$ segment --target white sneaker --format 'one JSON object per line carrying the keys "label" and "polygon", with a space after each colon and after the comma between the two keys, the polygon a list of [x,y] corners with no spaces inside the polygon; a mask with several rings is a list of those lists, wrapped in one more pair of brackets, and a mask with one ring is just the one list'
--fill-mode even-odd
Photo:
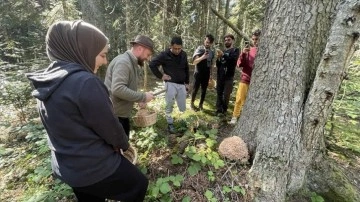
{"label": "white sneaker", "polygon": [[231,122],[230,120],[230,124],[236,124],[237,120],[237,117],[232,117]]}

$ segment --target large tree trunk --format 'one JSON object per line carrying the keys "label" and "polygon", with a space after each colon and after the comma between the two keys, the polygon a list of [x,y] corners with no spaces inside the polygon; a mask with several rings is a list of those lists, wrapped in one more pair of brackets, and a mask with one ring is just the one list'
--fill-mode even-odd
{"label": "large tree trunk", "polygon": [[307,175],[307,185],[312,189],[317,189],[317,192],[323,193],[324,197],[328,200],[345,201],[360,201],[360,187],[352,186],[351,181],[342,173],[349,173],[344,171],[330,160],[320,151],[324,151],[324,127],[328,118],[331,114],[333,101],[337,94],[345,75],[345,69],[349,64],[351,57],[355,51],[355,42],[359,39],[360,23],[360,2],[357,0],[348,0],[339,5],[335,21],[330,31],[330,35],[318,68],[314,82],[305,105],[302,132],[303,145],[305,157],[305,164],[299,164],[297,169],[301,170],[306,169],[308,165],[312,166]]}
{"label": "large tree trunk", "polygon": [[[311,1],[283,0],[269,0],[258,53],[247,99],[239,121],[232,134],[241,136],[247,143],[253,158],[253,164],[249,173],[250,181],[250,189],[256,201],[284,201],[287,196],[297,193],[308,182],[314,183],[314,178],[307,174],[312,173],[333,174],[336,170],[321,165],[330,163],[323,160],[324,149],[323,130],[333,98],[342,80],[341,74],[353,52],[352,46],[354,41],[352,34],[356,29],[345,24],[344,10],[355,19],[359,19],[359,2],[355,0],[350,0],[336,8],[338,1],[327,1],[315,0]],[[348,196],[349,201],[356,200],[359,195],[355,192]],[[328,20],[338,12],[338,14],[335,21]],[[328,168],[329,173],[320,172],[323,168]],[[353,9],[345,9],[351,5]],[[346,188],[352,187],[347,183]],[[343,193],[349,194],[350,190]],[[338,64],[332,64],[333,60]],[[354,21],[358,27],[359,23]]]}

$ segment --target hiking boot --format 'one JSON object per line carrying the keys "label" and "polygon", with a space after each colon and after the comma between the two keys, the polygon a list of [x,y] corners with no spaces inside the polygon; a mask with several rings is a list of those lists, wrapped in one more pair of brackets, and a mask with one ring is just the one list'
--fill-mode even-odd
{"label": "hiking boot", "polygon": [[237,117],[232,117],[231,121],[229,123],[233,125],[235,125],[237,121]]}
{"label": "hiking boot", "polygon": [[176,130],[173,124],[168,124],[168,132],[171,134],[175,134],[176,132]]}
{"label": "hiking boot", "polygon": [[202,111],[203,111],[203,105],[201,103],[199,106],[199,110]]}
{"label": "hiking boot", "polygon": [[223,115],[223,111],[222,110],[218,110],[215,112],[215,116],[222,116]]}
{"label": "hiking boot", "polygon": [[195,107],[194,103],[191,103],[190,107],[192,110],[196,112],[199,111],[199,108]]}

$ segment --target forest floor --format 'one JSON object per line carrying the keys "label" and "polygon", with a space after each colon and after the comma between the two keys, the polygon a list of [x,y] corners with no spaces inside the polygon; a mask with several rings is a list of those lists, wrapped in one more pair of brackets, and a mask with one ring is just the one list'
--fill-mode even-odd
{"label": "forest floor", "polygon": [[[203,111],[195,112],[189,109],[184,113],[180,113],[175,108],[175,126],[181,132],[177,134],[168,134],[166,127],[166,121],[164,117],[164,108],[163,95],[158,96],[148,107],[158,113],[158,119],[154,126],[144,128],[136,127],[131,135],[131,142],[138,150],[138,166],[148,176],[150,183],[146,201],[238,201],[246,201],[250,193],[245,192],[248,187],[247,174],[250,168],[250,162],[245,164],[216,157],[217,147],[221,140],[229,136],[235,126],[229,124],[235,98],[232,95],[228,113],[224,116],[214,116],[215,108],[216,93],[214,89],[209,89]],[[44,133],[38,118],[31,120],[31,125],[27,124],[21,126],[18,121],[18,112],[14,113],[14,109],[9,106],[0,106],[0,159],[0,201],[47,201],[43,199],[52,196],[58,201],[74,201],[71,191],[50,177],[49,161],[46,140],[35,137],[38,133]],[[341,166],[344,173],[360,188],[360,142],[356,140],[360,137],[360,123],[353,125],[351,136],[346,133],[336,133],[326,136],[326,143],[329,156]],[[150,76],[148,85],[155,93],[162,88],[160,83],[154,77]],[[192,145],[198,153],[205,152],[206,158],[195,159],[195,153],[191,153]],[[206,149],[208,144],[214,140],[216,142],[212,150]],[[237,80],[234,86],[233,92],[236,92]],[[216,167],[216,163],[220,165],[222,160],[224,165]],[[311,197],[302,201],[312,201]]]}

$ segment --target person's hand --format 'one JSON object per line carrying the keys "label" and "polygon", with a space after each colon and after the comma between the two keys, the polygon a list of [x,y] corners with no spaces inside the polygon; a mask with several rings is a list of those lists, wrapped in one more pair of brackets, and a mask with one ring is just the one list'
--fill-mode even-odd
{"label": "person's hand", "polygon": [[208,51],[210,50],[205,50],[204,54],[201,56],[202,61],[203,60],[208,58],[209,56],[209,52]]}
{"label": "person's hand", "polygon": [[237,65],[236,68],[237,70],[241,72],[242,71],[242,67],[241,67]]}
{"label": "person's hand", "polygon": [[124,152],[128,150],[127,149],[123,149],[119,147],[113,147],[114,151],[123,155]]}
{"label": "person's hand", "polygon": [[246,47],[241,51],[244,53],[249,53],[250,51],[250,47]]}
{"label": "person's hand", "polygon": [[216,52],[217,58],[221,58],[223,56],[223,52],[219,49],[216,49]]}
{"label": "person's hand", "polygon": [[163,74],[162,79],[163,81],[170,80],[171,80],[171,77],[169,75],[165,74]]}
{"label": "person's hand", "polygon": [[152,92],[145,92],[146,99],[145,100],[146,103],[152,101],[150,100],[154,99],[155,96],[154,96]]}
{"label": "person's hand", "polygon": [[146,102],[139,102],[138,105],[140,109],[142,109],[146,108],[147,104]]}

